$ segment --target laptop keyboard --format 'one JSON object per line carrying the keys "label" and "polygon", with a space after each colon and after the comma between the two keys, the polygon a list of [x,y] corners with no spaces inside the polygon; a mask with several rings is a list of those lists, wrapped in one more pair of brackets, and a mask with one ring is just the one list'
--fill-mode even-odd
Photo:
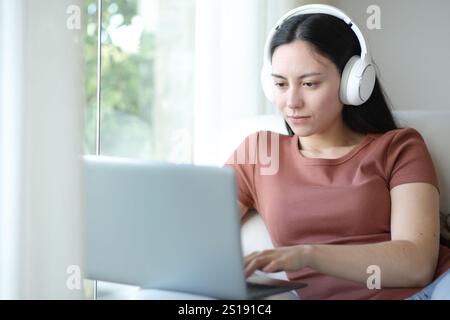
{"label": "laptop keyboard", "polygon": [[288,291],[290,290],[279,286],[275,286],[266,284],[260,284],[247,282],[246,284],[247,288],[247,292],[249,297],[255,299],[260,298],[279,293]]}

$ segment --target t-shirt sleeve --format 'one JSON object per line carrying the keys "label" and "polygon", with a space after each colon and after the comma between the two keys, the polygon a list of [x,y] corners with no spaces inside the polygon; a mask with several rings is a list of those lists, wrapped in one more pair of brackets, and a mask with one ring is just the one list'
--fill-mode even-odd
{"label": "t-shirt sleeve", "polygon": [[256,148],[258,132],[246,137],[236,150],[232,154],[225,163],[224,166],[230,167],[234,169],[236,178],[238,198],[241,203],[250,208],[254,208],[255,206],[256,193],[255,188],[255,180]]}
{"label": "t-shirt sleeve", "polygon": [[405,128],[398,131],[393,137],[388,147],[386,164],[387,174],[390,189],[402,184],[417,182],[423,182],[432,184],[439,190],[439,185],[434,165],[430,154],[423,138],[419,132],[412,128]]}

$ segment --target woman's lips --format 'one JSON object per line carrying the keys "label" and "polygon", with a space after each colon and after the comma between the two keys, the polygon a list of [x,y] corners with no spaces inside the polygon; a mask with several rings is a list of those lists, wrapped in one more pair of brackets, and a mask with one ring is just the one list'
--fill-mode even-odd
{"label": "woman's lips", "polygon": [[296,124],[300,124],[308,121],[310,117],[311,116],[290,116],[288,117],[292,123]]}

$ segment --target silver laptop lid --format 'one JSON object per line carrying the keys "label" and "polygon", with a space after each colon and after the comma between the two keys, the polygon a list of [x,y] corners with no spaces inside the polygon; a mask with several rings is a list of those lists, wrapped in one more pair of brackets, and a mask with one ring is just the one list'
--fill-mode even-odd
{"label": "silver laptop lid", "polygon": [[236,194],[234,173],[232,169],[179,164],[156,163],[88,156],[84,158],[85,168],[85,226],[86,278],[116,282],[146,287],[191,292],[215,297],[241,299],[246,298],[246,291],[240,237],[240,225]]}

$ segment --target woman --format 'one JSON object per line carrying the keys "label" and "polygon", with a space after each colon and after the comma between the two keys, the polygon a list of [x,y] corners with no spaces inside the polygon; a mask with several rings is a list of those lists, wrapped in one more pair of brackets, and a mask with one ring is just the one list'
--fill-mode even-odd
{"label": "woman", "polygon": [[[360,106],[343,105],[339,93],[344,67],[352,56],[361,54],[360,43],[351,28],[341,19],[325,14],[305,14],[291,17],[277,29],[270,44],[273,96],[275,104],[284,117],[290,136],[260,131],[248,137],[225,164],[235,169],[239,195],[239,206],[243,215],[251,208],[256,208],[265,222],[276,249],[252,253],[245,258],[246,276],[258,269],[267,272],[286,271],[290,280],[308,283],[308,287],[298,291],[301,299],[388,299],[427,298],[438,284],[440,288],[450,287],[450,249],[439,246],[439,187],[433,164],[424,141],[416,130],[409,128],[397,128],[377,79],[371,97]],[[276,154],[279,168],[274,175],[261,174],[262,163],[257,150],[267,149],[269,154]],[[244,154],[255,161],[247,163],[236,162],[236,157]]]}

